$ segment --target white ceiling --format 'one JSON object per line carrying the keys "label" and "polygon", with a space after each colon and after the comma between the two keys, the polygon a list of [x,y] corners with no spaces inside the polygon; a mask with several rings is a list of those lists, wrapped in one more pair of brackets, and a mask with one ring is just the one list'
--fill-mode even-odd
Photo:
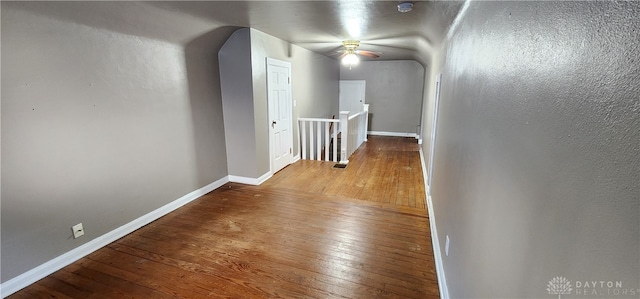
{"label": "white ceiling", "polygon": [[337,50],[341,49],[341,41],[348,39],[356,39],[362,41],[359,49],[382,52],[380,60],[392,60],[413,59],[427,65],[432,48],[438,46],[446,35],[448,29],[465,1],[414,1],[414,10],[407,13],[398,13],[397,8],[398,1],[356,1],[206,1],[198,2],[186,1],[150,2],[153,6],[193,16],[208,21],[233,26],[251,27],[315,52],[338,58]]}

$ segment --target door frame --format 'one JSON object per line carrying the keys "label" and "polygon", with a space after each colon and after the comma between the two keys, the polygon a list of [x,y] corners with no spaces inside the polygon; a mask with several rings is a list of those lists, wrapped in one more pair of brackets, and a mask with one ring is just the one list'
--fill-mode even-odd
{"label": "door frame", "polygon": [[438,118],[439,103],[440,99],[440,94],[442,78],[442,72],[436,76],[435,81],[434,103],[433,116],[432,127],[430,139],[429,166],[428,164],[428,185],[429,195],[431,195],[433,174],[434,165],[433,167],[435,153],[436,137]]}
{"label": "door frame", "polygon": [[274,167],[274,135],[273,128],[271,125],[271,102],[269,88],[269,71],[271,65],[276,66],[287,68],[288,83],[287,87],[288,101],[287,99],[288,111],[292,112],[289,117],[288,132],[287,138],[291,147],[289,158],[287,165],[291,164],[293,161],[293,114],[292,87],[291,76],[292,64],[288,62],[266,57],[266,83],[267,105],[267,124],[269,131],[269,150],[270,170],[271,174],[275,174]]}

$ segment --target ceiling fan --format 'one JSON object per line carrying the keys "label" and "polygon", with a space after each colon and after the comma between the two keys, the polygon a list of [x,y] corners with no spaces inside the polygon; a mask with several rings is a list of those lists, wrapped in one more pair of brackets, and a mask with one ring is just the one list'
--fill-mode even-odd
{"label": "ceiling fan", "polygon": [[337,53],[342,53],[338,59],[341,59],[343,64],[349,66],[349,70],[350,68],[358,63],[360,59],[359,59],[358,55],[364,56],[372,58],[379,58],[382,53],[378,52],[363,50],[357,50],[361,42],[357,40],[347,40],[342,42],[344,48]]}

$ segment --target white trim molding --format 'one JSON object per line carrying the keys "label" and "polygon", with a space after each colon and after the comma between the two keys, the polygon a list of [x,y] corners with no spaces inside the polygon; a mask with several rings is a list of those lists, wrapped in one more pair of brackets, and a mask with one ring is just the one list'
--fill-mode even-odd
{"label": "white trim molding", "polygon": [[370,135],[383,136],[403,137],[412,137],[417,139],[419,138],[418,134],[414,133],[407,133],[395,132],[375,131],[368,131],[369,136]]}
{"label": "white trim molding", "polygon": [[258,178],[252,178],[239,176],[229,175],[229,181],[232,182],[245,184],[252,185],[260,185],[267,180],[273,176],[273,174],[269,171],[263,175]]}
{"label": "white trim molding", "polygon": [[20,275],[1,284],[0,285],[0,297],[4,298],[26,287],[64,267],[109,244],[162,217],[190,202],[220,187],[229,181],[229,177],[226,176],[214,182],[191,192],[167,204],[113,230],[67,252]]}
{"label": "white trim molding", "polygon": [[443,266],[442,255],[440,250],[440,246],[437,231],[434,211],[432,202],[432,198],[430,194],[430,187],[427,183],[428,181],[426,169],[425,161],[423,153],[422,148],[419,149],[420,157],[422,166],[423,178],[425,186],[425,190],[427,201],[427,206],[431,233],[434,256],[435,263],[439,289],[440,293],[440,297],[444,299],[450,299],[444,270]]}

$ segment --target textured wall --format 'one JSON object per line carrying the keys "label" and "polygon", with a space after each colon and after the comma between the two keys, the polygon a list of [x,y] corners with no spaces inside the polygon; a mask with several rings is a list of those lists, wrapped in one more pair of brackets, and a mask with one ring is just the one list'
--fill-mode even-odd
{"label": "textured wall", "polygon": [[[451,298],[491,298],[548,297],[547,284],[553,276],[563,276],[572,281],[574,298],[578,292],[599,292],[592,298],[615,297],[612,289],[627,290],[627,297],[638,297],[628,292],[640,288],[640,20],[640,2],[472,2],[444,54],[443,85],[439,116],[434,179],[432,192],[440,243],[443,251],[445,235],[451,238],[450,256],[444,258],[444,267]],[[577,281],[621,281],[622,287],[578,287]]]}
{"label": "textured wall", "polygon": [[[188,193],[227,175],[219,84],[214,48],[226,39],[225,31],[203,41],[195,38],[205,27],[180,18],[184,31],[156,30],[154,25],[164,13],[151,9],[145,17],[131,17],[129,9],[137,12],[140,4],[102,3],[24,3],[2,2],[2,244],[1,257],[3,282],[91,240]],[[85,237],[73,240],[70,226],[84,222]],[[148,35],[154,38],[127,34],[125,23],[136,33]],[[178,44],[175,40],[185,40],[185,44]],[[106,17],[101,14],[108,12],[114,13]]]}
{"label": "textured wall", "polygon": [[[292,63],[292,99],[297,103],[297,107],[293,107],[293,155],[299,154],[299,147],[297,117],[328,117],[332,106],[338,101],[339,62],[335,60],[309,51],[254,29],[243,28],[235,32],[225,44],[220,53],[224,103],[225,111],[225,129],[227,133],[227,142],[230,174],[256,178],[270,171],[268,117],[266,69],[266,57]],[[244,147],[237,152],[229,153],[235,145]],[[253,156],[242,158],[245,153]]]}
{"label": "textured wall", "polygon": [[377,131],[403,133],[416,133],[421,122],[421,116],[425,70],[423,66],[415,61],[362,61],[359,65],[350,69],[341,65],[340,80],[366,80],[366,89],[365,102],[370,105],[369,109],[370,113],[369,126],[369,131]]}
{"label": "textured wall", "polygon": [[299,152],[299,147],[297,117],[303,117],[318,116],[329,117],[330,110],[333,102],[338,102],[339,61],[309,51],[259,31],[251,29],[254,101],[255,109],[256,142],[258,151],[258,166],[262,174],[270,169],[269,158],[268,113],[266,79],[266,57],[292,62],[292,97],[298,104],[293,109],[294,156]]}

